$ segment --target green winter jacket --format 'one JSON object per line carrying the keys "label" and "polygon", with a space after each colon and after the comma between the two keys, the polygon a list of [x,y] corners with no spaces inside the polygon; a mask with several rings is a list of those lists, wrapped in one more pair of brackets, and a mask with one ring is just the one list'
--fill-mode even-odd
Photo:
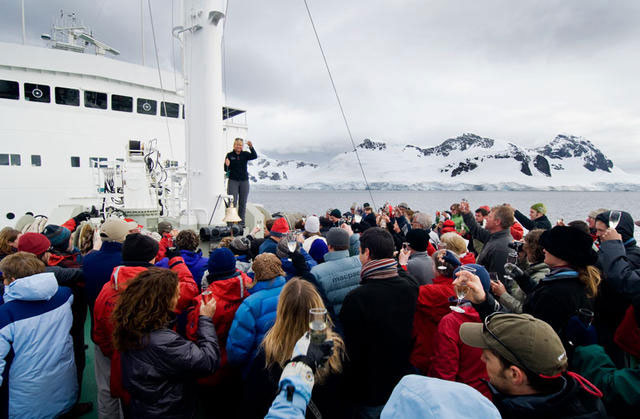
{"label": "green winter jacket", "polygon": [[631,409],[640,407],[640,366],[636,358],[632,358],[632,367],[620,369],[616,367],[601,345],[590,345],[576,347],[572,360],[573,369],[590,381],[603,392],[603,401],[609,414],[617,414],[628,415]]}

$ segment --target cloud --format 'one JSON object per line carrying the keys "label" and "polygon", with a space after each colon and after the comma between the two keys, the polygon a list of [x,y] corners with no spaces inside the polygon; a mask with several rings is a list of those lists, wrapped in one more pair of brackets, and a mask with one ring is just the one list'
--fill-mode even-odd
{"label": "cloud", "polygon": [[[640,147],[640,113],[638,108],[640,61],[640,2],[629,0],[610,2],[590,0],[511,1],[507,0],[459,1],[308,0],[347,118],[356,142],[366,137],[393,142],[432,145],[467,131],[524,145],[547,142],[560,132],[584,136],[599,146],[617,164],[629,170],[637,165],[637,153],[628,153]],[[225,82],[228,104],[248,110],[249,133],[258,148],[299,153],[351,149],[350,142],[302,1],[278,0],[264,1],[230,1],[225,36]],[[120,59],[140,63],[139,3],[123,0],[96,3],[77,0],[44,3],[25,0],[30,43],[39,43],[38,34],[45,32],[59,9],[77,10],[98,37],[123,52]],[[178,25],[178,2],[156,0],[152,1],[161,65],[167,69],[172,66],[171,10]],[[3,40],[20,41],[18,1],[0,6],[0,22]],[[145,21],[146,65],[156,65],[147,11]]]}

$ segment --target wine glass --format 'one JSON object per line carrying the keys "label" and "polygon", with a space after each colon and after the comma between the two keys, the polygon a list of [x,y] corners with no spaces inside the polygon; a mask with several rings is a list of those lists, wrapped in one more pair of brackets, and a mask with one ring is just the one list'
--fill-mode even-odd
{"label": "wine glass", "polygon": [[[456,292],[457,302],[455,306],[450,306],[450,309],[456,312],[460,313],[464,313],[464,309],[460,307],[464,299],[464,298],[468,291],[468,285],[459,284],[454,287]],[[475,275],[476,269],[468,265],[464,265],[459,269],[467,271]]]}
{"label": "wine glass", "polygon": [[326,340],[327,334],[327,310],[324,308],[311,308],[309,311],[309,318],[310,338],[312,343],[321,344]]}
{"label": "wine glass", "polygon": [[619,211],[615,211],[611,210],[609,216],[609,228],[614,229],[617,227],[621,217],[621,212]]}
{"label": "wine glass", "polygon": [[297,247],[297,242],[296,237],[294,233],[289,233],[287,236],[287,245],[288,249],[291,253],[295,252],[295,251]]}

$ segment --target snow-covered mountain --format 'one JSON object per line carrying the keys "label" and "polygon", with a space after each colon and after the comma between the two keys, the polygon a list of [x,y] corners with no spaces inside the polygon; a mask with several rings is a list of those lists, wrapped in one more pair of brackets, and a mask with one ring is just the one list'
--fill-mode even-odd
{"label": "snow-covered mountain", "polygon": [[[545,146],[527,149],[509,142],[480,137],[474,134],[465,134],[456,138],[447,139],[435,147],[389,144],[365,139],[357,148],[368,182],[373,189],[399,190],[573,190],[640,190],[640,176],[628,174],[618,168],[596,147],[589,141],[581,137],[559,135]],[[294,189],[365,189],[365,184],[355,153],[347,152],[336,155],[325,165],[289,160],[274,160],[263,155],[249,165],[251,180],[260,188]]]}

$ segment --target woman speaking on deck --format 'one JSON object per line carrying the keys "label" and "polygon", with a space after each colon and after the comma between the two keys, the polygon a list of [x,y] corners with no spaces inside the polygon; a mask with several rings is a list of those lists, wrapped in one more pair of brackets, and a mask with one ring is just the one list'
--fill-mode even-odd
{"label": "woman speaking on deck", "polygon": [[254,149],[251,141],[246,141],[250,151],[243,151],[243,145],[244,143],[242,138],[237,138],[234,140],[233,151],[226,155],[224,166],[225,172],[228,172],[228,182],[227,193],[233,196],[234,200],[234,204],[238,210],[238,213],[244,224],[245,218],[246,204],[249,191],[249,180],[247,168],[247,162],[257,158],[257,154]]}

